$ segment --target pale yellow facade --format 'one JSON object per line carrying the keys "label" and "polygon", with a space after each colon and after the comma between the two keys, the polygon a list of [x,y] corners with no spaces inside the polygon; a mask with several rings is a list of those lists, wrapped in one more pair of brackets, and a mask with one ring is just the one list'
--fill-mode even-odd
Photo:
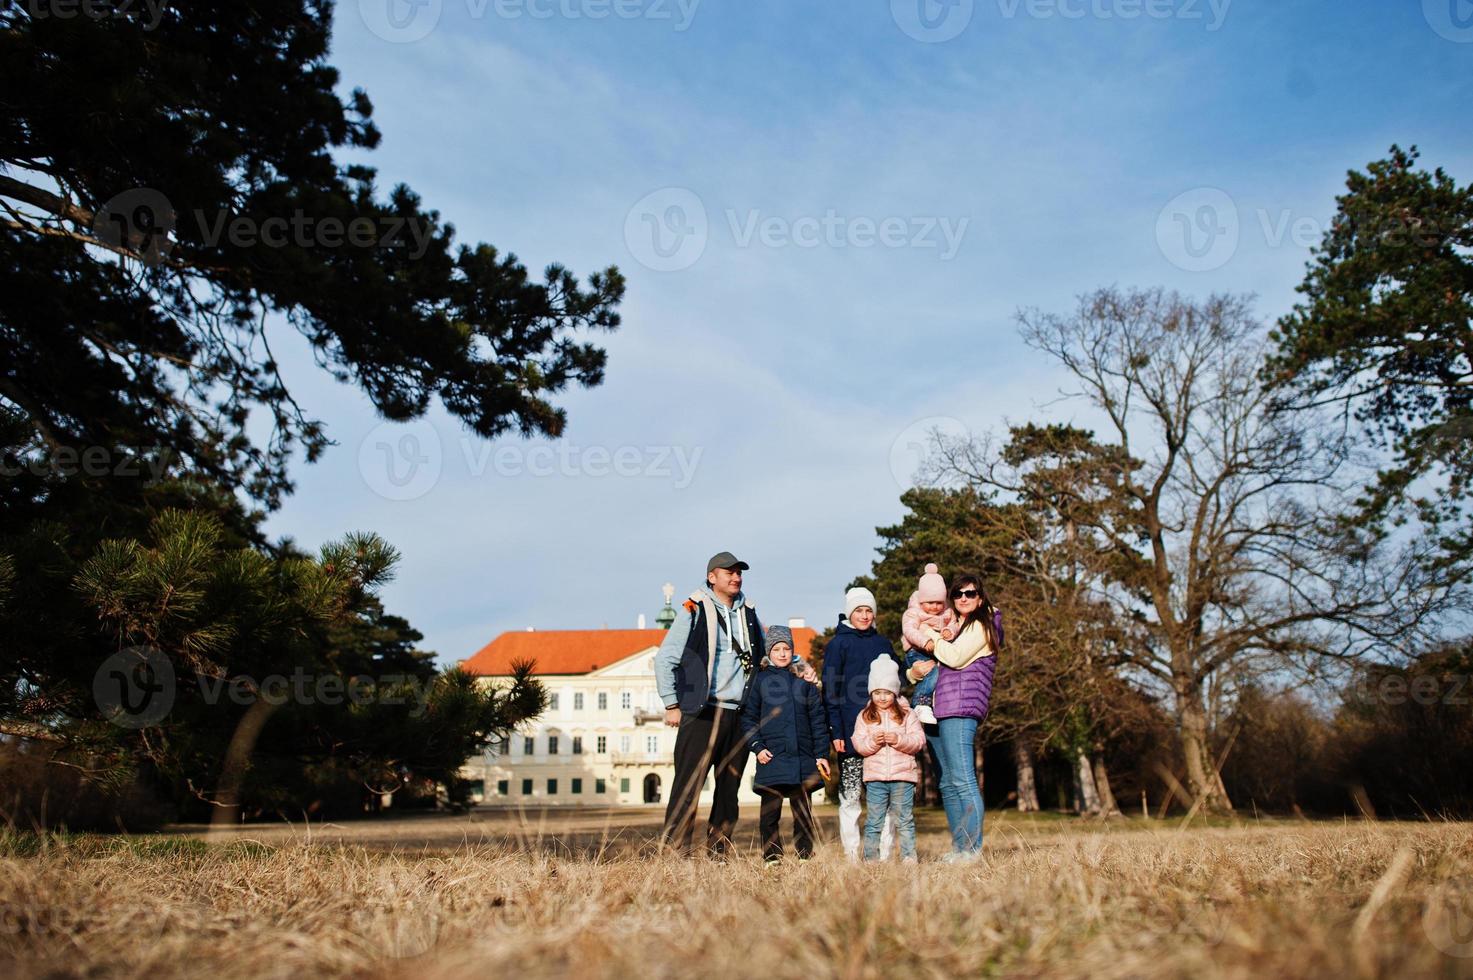
{"label": "pale yellow facade", "polygon": [[[461,774],[473,783],[472,799],[484,806],[613,806],[666,805],[671,790],[676,730],[664,725],[664,710],[657,693],[653,664],[658,647],[652,646],[606,666],[583,674],[538,675],[552,699],[544,715],[523,726],[507,744],[493,745],[463,768]],[[746,804],[759,800],[750,786],[756,762],[749,758],[738,798]],[[509,676],[483,676],[481,683],[497,685],[509,683]],[[711,801],[712,781],[708,776],[701,802]]]}

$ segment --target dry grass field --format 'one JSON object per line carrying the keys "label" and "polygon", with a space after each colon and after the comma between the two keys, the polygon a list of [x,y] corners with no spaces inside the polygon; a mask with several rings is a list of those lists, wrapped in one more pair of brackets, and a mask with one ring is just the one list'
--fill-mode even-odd
{"label": "dry grass field", "polygon": [[945,846],[939,814],[924,813],[920,867],[847,865],[830,843],[812,863],[765,870],[750,851],[726,866],[659,855],[650,843],[659,814],[491,814],[403,819],[313,829],[249,827],[220,840],[189,835],[45,838],[14,833],[0,837],[0,975],[19,977],[400,977],[417,979],[498,977],[946,977],[1473,977],[1473,828],[1465,824],[1250,822],[1228,826],[1133,820],[1089,823],[1067,818],[988,815],[986,861],[961,868],[934,863]]}

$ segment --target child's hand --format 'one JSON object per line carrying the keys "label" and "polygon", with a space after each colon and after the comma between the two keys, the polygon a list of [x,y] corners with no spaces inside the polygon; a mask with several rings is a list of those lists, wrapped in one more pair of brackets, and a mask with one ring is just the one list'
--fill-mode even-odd
{"label": "child's hand", "polygon": [[759,764],[767,764],[773,757],[773,753],[769,750],[764,749],[758,753],[757,760]]}
{"label": "child's hand", "polygon": [[947,626],[942,629],[941,634],[943,639],[949,642],[955,639],[956,635],[955,629],[951,626]]}

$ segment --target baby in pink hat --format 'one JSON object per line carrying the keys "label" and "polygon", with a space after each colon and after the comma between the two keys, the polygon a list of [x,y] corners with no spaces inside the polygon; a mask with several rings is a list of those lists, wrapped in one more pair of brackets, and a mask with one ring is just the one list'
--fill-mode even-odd
{"label": "baby in pink hat", "polygon": [[[940,633],[948,641],[955,638],[955,614],[947,603],[947,591],[946,584],[934,563],[929,563],[919,580],[917,589],[910,598],[908,608],[902,616],[902,635],[905,663],[908,670],[921,661],[935,661],[924,650],[929,638],[923,629],[928,626]],[[933,667],[929,673],[918,682],[914,692],[914,707],[918,720],[925,724],[935,724],[936,720],[932,708],[932,700],[937,680],[937,670]]]}

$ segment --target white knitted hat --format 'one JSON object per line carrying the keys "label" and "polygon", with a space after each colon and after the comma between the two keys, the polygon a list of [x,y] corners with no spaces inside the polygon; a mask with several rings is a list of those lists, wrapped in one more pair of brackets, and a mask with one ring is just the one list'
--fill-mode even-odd
{"label": "white knitted hat", "polygon": [[899,668],[896,662],[892,657],[883,654],[875,658],[871,665],[868,677],[868,691],[873,691],[883,689],[890,691],[898,696],[900,691],[900,683]]}
{"label": "white knitted hat", "polygon": [[844,606],[844,612],[846,620],[851,618],[854,610],[862,606],[867,606],[872,610],[877,611],[875,598],[869,589],[861,587],[855,587],[848,590],[845,595]]}

